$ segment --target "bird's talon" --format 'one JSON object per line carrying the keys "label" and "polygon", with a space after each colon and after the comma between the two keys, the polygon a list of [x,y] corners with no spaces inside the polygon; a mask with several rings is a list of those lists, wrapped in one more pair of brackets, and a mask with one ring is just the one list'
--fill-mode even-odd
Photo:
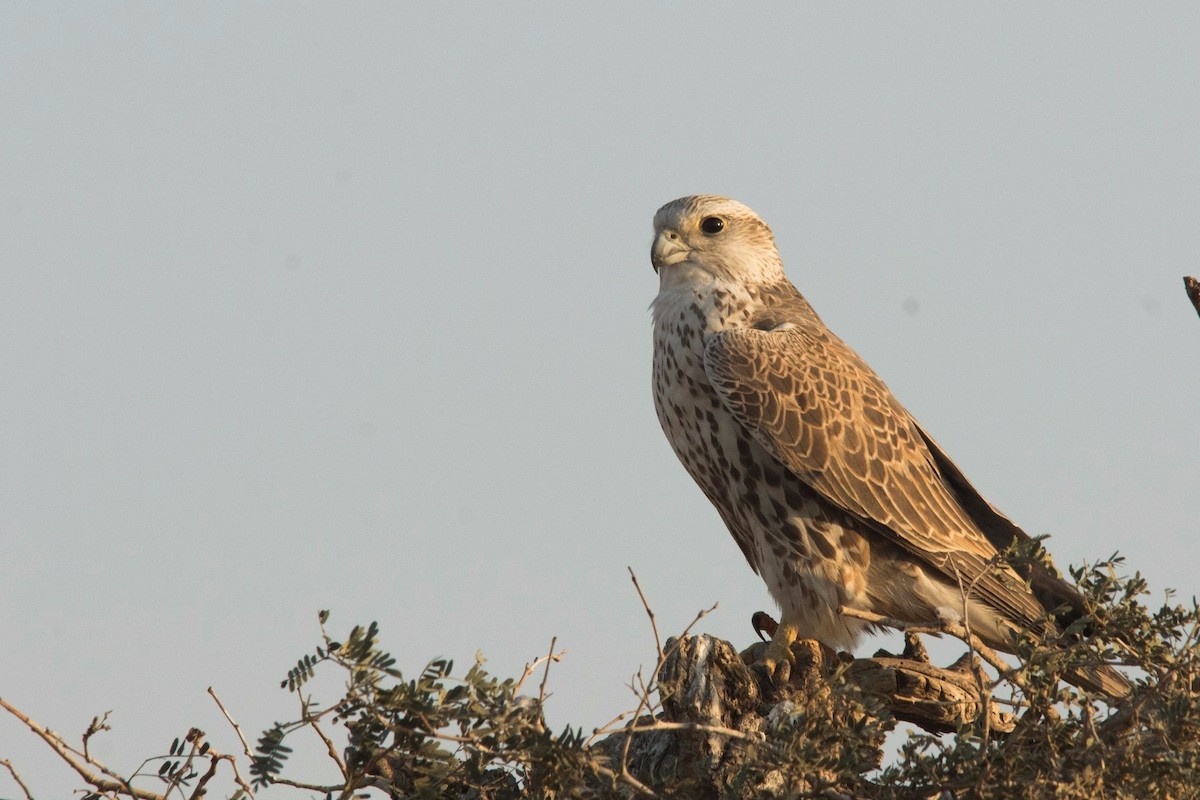
{"label": "bird's talon", "polygon": [[795,658],[791,651],[789,646],[776,639],[770,642],[760,662],[762,668],[771,684],[776,687],[781,687],[787,684],[790,679]]}
{"label": "bird's talon", "polygon": [[755,632],[762,641],[770,641],[769,637],[773,637],[778,629],[778,624],[767,612],[757,611],[752,616],[752,626]]}

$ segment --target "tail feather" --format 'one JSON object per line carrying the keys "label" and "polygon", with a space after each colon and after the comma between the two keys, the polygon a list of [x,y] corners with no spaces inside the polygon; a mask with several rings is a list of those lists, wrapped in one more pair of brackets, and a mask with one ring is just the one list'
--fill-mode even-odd
{"label": "tail feather", "polygon": [[1074,669],[1065,676],[1066,680],[1076,686],[1089,692],[1102,694],[1113,699],[1120,699],[1128,696],[1132,690],[1132,686],[1126,677],[1109,665],[1099,665],[1094,667]]}

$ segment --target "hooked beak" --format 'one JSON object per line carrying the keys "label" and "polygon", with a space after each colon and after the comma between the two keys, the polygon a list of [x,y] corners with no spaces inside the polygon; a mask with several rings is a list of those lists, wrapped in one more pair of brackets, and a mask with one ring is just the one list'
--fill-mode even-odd
{"label": "hooked beak", "polygon": [[679,263],[687,259],[691,252],[683,243],[678,233],[669,229],[664,229],[657,234],[652,246],[651,257],[651,262],[656,273],[663,267]]}

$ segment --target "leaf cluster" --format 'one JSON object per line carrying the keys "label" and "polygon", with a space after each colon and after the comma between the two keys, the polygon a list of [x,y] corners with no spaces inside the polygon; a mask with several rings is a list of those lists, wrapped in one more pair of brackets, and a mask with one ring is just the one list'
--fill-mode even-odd
{"label": "leaf cluster", "polygon": [[379,625],[355,626],[343,643],[325,638],[326,645],[300,659],[280,685],[299,694],[320,667],[341,669],[346,679],[344,696],[323,712],[304,697],[302,718],[288,723],[277,723],[260,736],[250,771],[258,787],[278,782],[291,750],[284,742],[298,731],[323,718],[345,729],[347,745],[344,752],[345,788],[376,787],[393,796],[420,798],[469,797],[482,800],[525,797],[533,793],[553,797],[584,781],[590,763],[581,732],[568,727],[555,736],[545,725],[540,699],[521,695],[517,680],[495,678],[486,671],[480,655],[461,677],[453,677],[453,661],[442,658],[431,660],[415,675],[407,677],[395,667],[396,659],[378,646]]}
{"label": "leaf cluster", "polygon": [[[1157,609],[1146,604],[1147,584],[1140,574],[1119,577],[1120,559],[1116,558],[1070,571],[1089,612],[1064,629],[1025,634],[1013,644],[1020,665],[1012,674],[1011,704],[1019,711],[1015,731],[1002,739],[974,726],[948,738],[917,732],[903,746],[900,758],[882,774],[883,797],[904,797],[949,791],[953,796],[990,800],[1052,797],[1078,799],[1145,800],[1149,798],[1188,798],[1200,795],[1200,605],[1173,603],[1170,593]],[[1062,682],[1064,677],[1104,663],[1119,663],[1133,680],[1130,696],[1118,699],[1103,698]]]}

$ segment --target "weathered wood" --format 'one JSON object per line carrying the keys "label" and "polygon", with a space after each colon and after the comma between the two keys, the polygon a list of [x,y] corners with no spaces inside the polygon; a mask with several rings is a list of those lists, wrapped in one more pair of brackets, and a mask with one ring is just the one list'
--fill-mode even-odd
{"label": "weathered wood", "polygon": [[[837,702],[840,693],[857,691],[866,699],[875,701],[882,717],[908,721],[932,732],[952,731],[975,721],[985,712],[992,735],[1002,735],[1013,730],[1013,716],[1000,711],[986,694],[986,679],[977,660],[965,658],[945,669],[932,665],[913,636],[902,656],[880,653],[870,659],[832,653],[813,640],[802,640],[792,645],[796,661],[788,686],[777,687],[753,668],[767,643],[757,643],[739,654],[729,643],[706,634],[667,640],[666,656],[657,678],[662,712],[656,716],[645,715],[595,747],[619,773],[624,759],[630,774],[647,785],[689,781],[689,797],[715,797],[735,784],[749,748],[759,745],[778,718],[789,714],[826,715],[836,725],[854,725],[853,713],[862,718],[861,706]],[[771,787],[763,783],[745,787],[746,797],[772,796]],[[812,775],[812,786],[827,785],[833,775]],[[634,736],[626,757],[624,740],[631,731]]]}

